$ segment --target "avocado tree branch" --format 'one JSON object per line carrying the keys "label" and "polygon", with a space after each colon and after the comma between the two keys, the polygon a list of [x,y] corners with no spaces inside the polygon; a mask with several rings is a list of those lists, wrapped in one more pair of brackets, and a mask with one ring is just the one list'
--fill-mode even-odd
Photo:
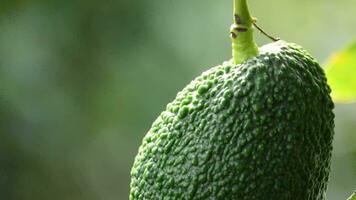
{"label": "avocado tree branch", "polygon": [[280,40],[281,39],[272,36],[265,31],[260,27],[257,25],[256,20],[253,20],[253,24],[255,28],[256,28],[264,35],[270,39],[275,42]]}

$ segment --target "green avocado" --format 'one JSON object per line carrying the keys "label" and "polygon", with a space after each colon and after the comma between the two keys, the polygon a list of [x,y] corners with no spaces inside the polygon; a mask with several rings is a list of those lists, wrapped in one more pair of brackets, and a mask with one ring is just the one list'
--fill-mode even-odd
{"label": "green avocado", "polygon": [[316,60],[298,45],[279,41],[264,46],[258,50],[260,54],[236,65],[228,61],[205,72],[186,86],[158,117],[144,138],[131,171],[131,183],[130,200],[136,200],[255,200],[324,200],[330,168],[334,124],[333,103],[329,95],[331,91],[328,85],[323,71]]}

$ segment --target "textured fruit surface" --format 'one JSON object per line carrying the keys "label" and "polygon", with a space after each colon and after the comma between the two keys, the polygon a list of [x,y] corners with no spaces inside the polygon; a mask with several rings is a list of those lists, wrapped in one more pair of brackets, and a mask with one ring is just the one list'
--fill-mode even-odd
{"label": "textured fruit surface", "polygon": [[262,47],[258,56],[238,65],[234,65],[228,62],[204,72],[179,93],[174,101],[168,105],[166,111],[162,112],[145,137],[137,155],[131,173],[132,178],[130,196],[130,200],[157,200],[161,199],[192,200],[222,199],[255,200],[319,200],[324,199],[330,164],[334,123],[333,104],[323,71],[315,59],[299,46],[280,41]]}

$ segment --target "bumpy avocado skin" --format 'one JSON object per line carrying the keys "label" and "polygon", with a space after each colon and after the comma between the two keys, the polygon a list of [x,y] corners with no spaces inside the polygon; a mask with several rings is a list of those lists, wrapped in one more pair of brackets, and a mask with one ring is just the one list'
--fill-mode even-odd
{"label": "bumpy avocado skin", "polygon": [[176,98],[158,118],[143,140],[131,172],[131,179],[130,200],[235,200],[323,200],[329,175],[334,124],[333,103],[329,95],[330,91],[323,71],[315,59],[299,46],[280,41],[265,46],[260,49],[260,55],[239,65],[227,63],[210,69],[194,80],[178,94]]}

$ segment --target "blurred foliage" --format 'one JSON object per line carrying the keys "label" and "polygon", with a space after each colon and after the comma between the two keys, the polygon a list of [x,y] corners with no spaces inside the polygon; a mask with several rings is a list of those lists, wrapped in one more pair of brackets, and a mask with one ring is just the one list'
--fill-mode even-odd
{"label": "blurred foliage", "polygon": [[[129,171],[141,140],[153,121],[180,89],[201,72],[230,58],[229,26],[232,21],[230,1],[158,0],[154,1],[104,0],[81,1],[57,0],[3,0],[0,12],[0,181],[0,199],[69,200],[127,199],[129,188]],[[320,60],[353,39],[356,32],[356,19],[354,15],[355,1],[309,0],[292,1],[278,0],[267,2],[251,0],[251,9],[263,28],[285,40],[301,44]],[[348,194],[356,186],[356,133],[356,104],[336,105],[336,128],[332,169],[328,194],[329,199],[346,199]],[[269,41],[257,33],[257,41],[261,45]]]}
{"label": "blurred foliage", "polygon": [[334,101],[341,102],[349,102],[356,101],[356,43],[354,43],[345,50],[334,54],[329,60],[326,65],[327,66],[326,70],[326,74],[328,79],[328,82],[332,90],[332,97]]}
{"label": "blurred foliage", "polygon": [[350,200],[356,200],[356,191],[347,199]]}

